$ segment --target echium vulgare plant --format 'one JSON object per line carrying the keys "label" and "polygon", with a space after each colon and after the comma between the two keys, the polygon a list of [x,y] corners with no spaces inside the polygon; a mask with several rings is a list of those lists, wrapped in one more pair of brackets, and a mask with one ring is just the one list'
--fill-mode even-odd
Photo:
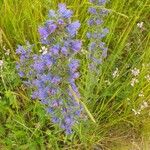
{"label": "echium vulgare plant", "polygon": [[89,27],[87,34],[87,38],[89,39],[89,43],[88,47],[90,63],[89,67],[91,71],[96,72],[94,73],[99,74],[98,67],[107,56],[107,52],[108,48],[107,49],[105,42],[104,44],[103,39],[109,32],[108,28],[104,28],[103,26],[104,18],[108,13],[108,11],[107,10],[103,8],[107,1],[105,0],[89,0],[90,3],[92,3],[92,6],[89,7],[88,11],[90,15],[90,17],[87,23]]}
{"label": "echium vulgare plant", "polygon": [[79,65],[79,60],[75,59],[75,55],[80,51],[82,44],[80,40],[74,39],[80,26],[79,21],[72,22],[71,19],[73,13],[71,10],[67,9],[65,4],[59,3],[57,11],[51,10],[49,11],[49,15],[48,19],[38,30],[40,35],[42,46],[42,50],[40,50],[39,54],[34,54],[32,50],[32,45],[27,44],[27,47],[18,46],[16,53],[20,55],[20,60],[17,64],[17,67],[20,77],[24,78],[26,85],[31,89],[32,93],[31,95],[33,99],[39,99],[43,105],[44,104],[47,111],[50,114],[52,122],[57,124],[68,134],[72,133],[72,129],[74,124],[75,124],[79,121],[83,108],[80,103],[80,102],[76,100],[75,95],[80,99],[80,94],[76,85],[75,80],[79,77],[79,73],[78,69]]}

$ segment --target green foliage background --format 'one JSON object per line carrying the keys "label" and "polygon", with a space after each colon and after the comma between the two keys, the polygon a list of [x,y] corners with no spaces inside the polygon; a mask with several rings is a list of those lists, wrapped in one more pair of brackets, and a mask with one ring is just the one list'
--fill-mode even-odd
{"label": "green foliage background", "polygon": [[[150,17],[150,4],[149,0],[115,0],[111,1],[107,4],[106,8],[110,10],[110,14],[106,19],[105,25],[110,29],[110,33],[105,40],[109,48],[109,55],[101,67],[101,75],[97,79],[93,79],[90,72],[87,71],[88,60],[86,58],[86,49],[83,49],[79,56],[82,62],[81,69],[81,76],[78,83],[82,96],[82,101],[86,106],[95,119],[96,123],[89,119],[80,123],[75,127],[73,136],[65,136],[59,128],[51,123],[50,118],[38,101],[32,101],[29,97],[28,90],[22,84],[15,70],[15,63],[18,59],[15,53],[16,46],[19,44],[25,45],[26,40],[36,44],[35,52],[39,50],[39,36],[37,30],[39,25],[43,23],[46,18],[49,9],[56,9],[58,3],[62,2],[66,3],[69,8],[74,10],[74,19],[79,19],[82,25],[77,38],[82,38],[84,45],[88,44],[85,40],[85,34],[87,30],[86,20],[88,19],[87,7],[91,4],[86,0],[0,0],[0,59],[4,60],[4,65],[0,72],[0,149],[4,150],[7,149],[24,150],[28,149],[33,150],[58,149],[65,149],[94,150],[102,148],[106,149],[111,148],[111,143],[115,142],[118,137],[121,137],[127,139],[140,139],[141,136],[145,135],[149,135],[148,131],[150,126],[149,111],[149,107],[142,111],[141,115],[135,115],[131,109],[137,109],[144,100],[150,103],[150,84],[145,78],[146,74],[150,74],[150,25],[149,21]],[[130,85],[132,78],[131,69],[136,68],[140,69],[140,74],[138,78],[139,83],[133,87]],[[119,77],[115,78],[112,77],[112,73],[117,67],[119,70]],[[142,29],[138,28],[137,23],[144,21],[144,26]],[[10,56],[5,55],[4,44],[6,49],[10,49]],[[142,90],[144,94],[144,97],[139,97],[138,95]],[[107,84],[106,80],[110,80],[110,84]]]}

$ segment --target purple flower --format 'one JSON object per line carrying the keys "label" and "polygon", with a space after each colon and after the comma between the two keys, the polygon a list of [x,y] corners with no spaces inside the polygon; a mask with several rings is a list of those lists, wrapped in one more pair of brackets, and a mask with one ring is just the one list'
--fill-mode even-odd
{"label": "purple flower", "polygon": [[94,20],[93,19],[89,19],[87,23],[89,26],[94,25]]}
{"label": "purple flower", "polygon": [[77,32],[78,28],[79,30],[80,25],[79,21],[76,21],[72,23],[67,26],[67,31],[70,35],[71,36],[75,36]]}
{"label": "purple flower", "polygon": [[51,79],[51,83],[56,84],[58,84],[61,80],[61,78],[57,76],[55,76]]}
{"label": "purple flower", "polygon": [[60,119],[56,117],[52,117],[52,122],[55,123],[59,123],[60,121]]}
{"label": "purple flower", "polygon": [[110,11],[106,10],[102,9],[104,10],[100,10],[99,14],[103,16],[107,15],[109,12]]}
{"label": "purple flower", "polygon": [[32,81],[33,86],[36,86],[38,88],[43,88],[43,82],[40,80],[36,79]]}
{"label": "purple flower", "polygon": [[38,72],[43,72],[45,70],[45,66],[44,62],[35,62],[33,65],[33,69]]}
{"label": "purple flower", "polygon": [[90,51],[95,49],[96,47],[96,43],[95,42],[91,42],[89,45],[89,49]]}
{"label": "purple flower", "polygon": [[19,72],[18,73],[20,77],[24,77],[25,76],[24,72],[21,71]]}
{"label": "purple flower", "polygon": [[87,38],[91,38],[91,35],[88,31],[86,34]]}
{"label": "purple flower", "polygon": [[104,28],[102,31],[103,34],[107,35],[109,33],[109,29],[108,28]]}
{"label": "purple flower", "polygon": [[66,128],[66,130],[65,131],[67,135],[72,134],[72,132],[71,128]]}
{"label": "purple flower", "polygon": [[57,25],[51,22],[47,22],[47,26],[45,27],[47,27],[47,31],[49,35],[53,33],[53,31],[54,33],[57,27]]}
{"label": "purple flower", "polygon": [[74,40],[76,41],[72,41],[71,44],[71,49],[76,52],[77,52],[81,49],[82,43],[80,40]]}
{"label": "purple flower", "polygon": [[49,35],[49,34],[45,28],[46,27],[39,27],[39,29],[38,30],[41,37],[41,38],[46,39]]}
{"label": "purple flower", "polygon": [[18,48],[16,50],[16,54],[18,54],[25,55],[26,53],[26,51],[23,47],[23,46],[18,45]]}
{"label": "purple flower", "polygon": [[47,98],[47,91],[43,88],[39,88],[38,91],[38,98],[41,100],[43,100]]}
{"label": "purple flower", "polygon": [[103,20],[98,19],[95,21],[97,25],[101,25],[103,22]]}
{"label": "purple flower", "polygon": [[49,12],[48,16],[51,18],[52,17],[56,17],[56,12],[53,10],[49,10]]}
{"label": "purple flower", "polygon": [[57,6],[59,7],[58,13],[59,13],[61,17],[66,18],[70,18],[72,16],[73,12],[72,11],[67,9],[65,4],[61,3]]}
{"label": "purple flower", "polygon": [[71,78],[75,79],[79,78],[80,75],[79,72],[74,72],[76,73],[71,74]]}
{"label": "purple flower", "polygon": [[90,13],[93,14],[97,14],[97,12],[95,8],[91,7],[88,9],[89,14]]}
{"label": "purple flower", "polygon": [[39,31],[42,43],[45,48],[40,50],[38,54],[33,53],[31,46],[27,45],[26,47],[18,46],[16,53],[20,55],[20,60],[16,66],[17,70],[23,78],[23,83],[29,83],[25,85],[31,90],[31,97],[34,99],[38,99],[41,103],[41,104],[45,106],[48,113],[50,114],[52,122],[60,126],[64,130],[66,134],[72,134],[72,129],[74,125],[80,117],[79,114],[74,112],[81,112],[80,104],[78,104],[71,92],[69,88],[72,87],[72,89],[79,98],[80,94],[76,85],[75,81],[79,76],[79,72],[77,72],[79,65],[79,61],[75,58],[75,54],[81,49],[82,43],[80,40],[74,38],[80,26],[79,21],[72,22],[70,17],[73,15],[72,11],[68,9],[65,4],[59,4],[58,7],[59,7],[58,11],[50,10],[49,12],[49,16],[48,20],[44,23],[43,27],[39,27],[38,31]]}
{"label": "purple flower", "polygon": [[65,22],[61,19],[60,19],[56,22],[60,25],[63,25],[64,23]]}
{"label": "purple flower", "polygon": [[42,55],[41,58],[41,59],[44,63],[44,64],[50,68],[53,64],[54,62],[52,58],[49,54],[44,54],[46,55]]}
{"label": "purple flower", "polygon": [[59,45],[54,45],[54,46],[50,48],[50,52],[54,55],[58,55],[59,53],[60,48]]}
{"label": "purple flower", "polygon": [[41,81],[43,81],[45,83],[52,80],[52,78],[51,74],[46,74],[48,75],[45,74],[41,75],[40,80]]}
{"label": "purple flower", "polygon": [[[97,7],[95,9],[92,5],[88,10],[90,14],[92,14],[88,22],[89,30],[87,33],[87,37],[89,40],[88,51],[89,49],[89,55],[88,55],[90,60],[89,69],[91,70],[97,74],[100,72],[98,70],[97,72],[98,65],[102,64],[102,60],[107,57],[107,49],[104,42],[102,42],[103,38],[109,33],[109,30],[107,28],[103,28],[103,19],[105,15],[106,15],[108,11],[105,9]],[[104,5],[106,4],[106,0],[88,0],[95,5]],[[92,26],[93,25],[95,26]]]}
{"label": "purple flower", "polygon": [[38,98],[38,91],[34,91],[34,93],[33,91],[31,95],[32,99],[34,99]]}
{"label": "purple flower", "polygon": [[64,45],[62,48],[61,46],[61,50],[62,54],[63,54],[67,56],[68,54],[68,50]]}
{"label": "purple flower", "polygon": [[49,107],[46,109],[47,113],[54,114],[54,109],[51,107]]}
{"label": "purple flower", "polygon": [[79,61],[74,59],[73,61],[72,59],[69,65],[70,70],[71,72],[75,72],[79,66]]}
{"label": "purple flower", "polygon": [[48,105],[48,101],[46,99],[42,99],[41,102],[42,104],[47,105]]}
{"label": "purple flower", "polygon": [[72,117],[70,116],[66,116],[65,119],[65,123],[69,126],[73,125],[74,121]]}
{"label": "purple flower", "polygon": [[106,0],[98,0],[98,4],[101,5],[106,5],[104,4],[108,1]]}

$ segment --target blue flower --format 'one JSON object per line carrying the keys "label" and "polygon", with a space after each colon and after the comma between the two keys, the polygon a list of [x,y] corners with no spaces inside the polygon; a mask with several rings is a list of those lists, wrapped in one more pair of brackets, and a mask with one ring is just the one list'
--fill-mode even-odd
{"label": "blue flower", "polygon": [[67,26],[67,31],[70,35],[70,36],[74,37],[76,35],[78,28],[79,30],[80,25],[79,21],[76,21],[72,23]]}
{"label": "blue flower", "polygon": [[49,17],[47,21],[45,21],[44,25],[38,29],[40,36],[42,44],[47,48],[46,53],[42,53],[36,54],[32,52],[32,47],[28,46],[24,47],[18,46],[16,53],[20,55],[20,59],[16,66],[17,70],[21,77],[24,77],[24,83],[29,83],[25,85],[31,89],[31,95],[32,99],[38,99],[46,108],[47,112],[51,117],[51,121],[56,124],[57,124],[64,129],[66,134],[71,134],[73,126],[77,123],[77,121],[80,117],[81,108],[79,103],[75,99],[70,90],[70,86],[75,93],[80,99],[80,94],[78,88],[76,84],[76,80],[79,76],[79,72],[77,72],[79,65],[79,61],[75,58],[75,54],[81,50],[82,42],[74,37],[77,33],[80,26],[79,21],[72,22],[71,17],[73,13],[71,10],[67,9],[65,4],[58,4],[58,11],[50,10],[49,13]]}
{"label": "blue flower", "polygon": [[41,38],[46,39],[49,35],[49,34],[46,29],[45,27],[39,27],[39,29],[38,30],[41,37]]}
{"label": "blue flower", "polygon": [[97,14],[97,12],[95,8],[91,7],[89,7],[88,12],[90,12],[92,14]]}
{"label": "blue flower", "polygon": [[18,45],[18,48],[16,50],[16,54],[18,54],[25,55],[26,53],[26,51],[23,46]]}
{"label": "blue flower", "polygon": [[65,22],[61,19],[60,19],[56,22],[60,25],[64,25]]}
{"label": "blue flower", "polygon": [[60,83],[61,79],[59,76],[53,76],[52,80],[51,78],[51,83],[56,84]]}
{"label": "blue flower", "polygon": [[33,69],[39,73],[44,71],[45,70],[45,66],[44,62],[35,62],[33,65]]}
{"label": "blue flower", "polygon": [[57,25],[55,24],[48,24],[47,27],[47,31],[49,34],[49,35],[53,33],[53,31],[54,33],[57,27]]}
{"label": "blue flower", "polygon": [[59,7],[58,12],[59,13],[61,17],[66,18],[70,18],[72,16],[73,12],[72,11],[67,9],[65,4],[61,3],[57,6]]}
{"label": "blue flower", "polygon": [[79,61],[74,59],[70,61],[69,66],[71,72],[75,72],[77,70],[79,66]]}
{"label": "blue flower", "polygon": [[67,56],[68,54],[68,50],[64,45],[62,48],[61,46],[61,50],[62,54],[63,54]]}
{"label": "blue flower", "polygon": [[[102,64],[103,58],[104,60],[107,56],[107,52],[108,48],[106,47],[104,42],[102,42],[103,39],[109,32],[108,28],[103,28],[103,22],[104,17],[108,12],[107,10],[97,7],[98,8],[94,8],[92,5],[88,10],[91,15],[90,14],[90,19],[88,21],[89,30],[88,30],[87,34],[86,34],[89,41],[88,49],[89,51],[89,55],[90,62],[89,69],[96,73],[96,74],[100,72],[96,70],[100,64]],[[105,0],[91,0],[89,1],[95,5],[105,6],[103,5],[105,5],[107,1]]]}
{"label": "blue flower", "polygon": [[59,54],[60,46],[58,45],[54,45],[54,46],[50,48],[50,53],[51,51],[52,55],[58,55]]}
{"label": "blue flower", "polygon": [[76,52],[80,51],[80,50],[82,46],[82,42],[79,40],[74,40],[76,41],[72,41],[71,44],[71,49]]}

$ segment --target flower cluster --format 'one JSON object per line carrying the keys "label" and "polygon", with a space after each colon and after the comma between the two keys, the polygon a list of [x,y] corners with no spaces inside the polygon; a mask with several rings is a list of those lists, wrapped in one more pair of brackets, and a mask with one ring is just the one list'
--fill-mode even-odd
{"label": "flower cluster", "polygon": [[131,86],[135,87],[134,86],[135,84],[139,82],[139,80],[137,79],[140,73],[140,70],[136,68],[135,68],[131,70],[131,74],[134,76],[131,81]]}
{"label": "flower cluster", "polygon": [[132,75],[137,76],[139,75],[140,71],[139,69],[135,68],[131,70]]}
{"label": "flower cluster", "polygon": [[112,74],[113,78],[115,78],[119,76],[119,72],[117,67],[114,72]]}
{"label": "flower cluster", "polygon": [[90,67],[93,71],[97,71],[97,66],[102,63],[102,60],[107,57],[107,52],[108,48],[107,48],[105,43],[102,41],[105,36],[109,33],[109,31],[108,29],[103,27],[103,19],[108,13],[108,11],[104,9],[102,9],[96,6],[104,6],[106,4],[106,0],[90,0],[91,3],[95,5],[95,7],[93,6],[89,7],[88,12],[89,12],[91,17],[90,18],[87,22],[87,23],[89,27],[89,31],[87,33],[87,38],[90,40],[88,48],[89,52],[89,57],[91,61],[90,66]]}
{"label": "flower cluster", "polygon": [[132,109],[132,111],[133,111],[135,115],[140,115],[142,113],[140,112],[149,107],[148,103],[145,101],[144,100],[142,104],[141,104],[139,109],[138,110]]}
{"label": "flower cluster", "polygon": [[42,45],[41,49],[39,50],[39,54],[33,54],[32,50],[32,46],[28,44],[26,48],[19,46],[16,52],[20,55],[20,60],[17,67],[20,77],[24,77],[26,83],[32,90],[32,99],[39,99],[46,107],[47,112],[51,115],[51,119],[53,123],[59,124],[61,128],[63,128],[68,135],[72,132],[72,128],[75,123],[77,123],[83,109],[79,102],[75,99],[74,94],[79,98],[80,94],[76,85],[75,81],[79,76],[78,68],[79,66],[79,60],[75,59],[75,55],[80,51],[82,44],[80,40],[74,39],[80,26],[79,21],[71,22],[71,17],[73,13],[72,11],[66,8],[66,5],[62,3],[58,5],[58,11],[50,10],[49,13],[49,17],[47,21],[38,29]]}

